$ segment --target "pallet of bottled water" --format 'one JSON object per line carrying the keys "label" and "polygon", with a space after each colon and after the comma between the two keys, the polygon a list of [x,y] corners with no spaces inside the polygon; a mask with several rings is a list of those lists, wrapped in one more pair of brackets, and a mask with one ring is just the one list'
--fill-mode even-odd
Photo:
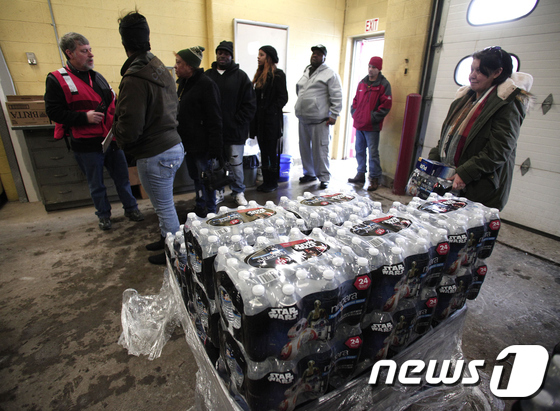
{"label": "pallet of bottled water", "polygon": [[167,236],[166,251],[182,290],[184,300],[201,344],[234,398],[252,410],[289,410],[343,386],[369,369],[376,361],[395,356],[464,306],[466,300],[476,298],[487,272],[485,261],[491,254],[500,226],[498,211],[462,198],[432,195],[426,201],[415,197],[407,206],[396,202],[384,213],[380,204],[354,194],[328,193],[318,196],[306,193],[294,200],[282,197],[278,205],[268,202],[262,206],[254,202],[236,209],[220,208],[219,212],[204,219],[189,215],[182,231]]}

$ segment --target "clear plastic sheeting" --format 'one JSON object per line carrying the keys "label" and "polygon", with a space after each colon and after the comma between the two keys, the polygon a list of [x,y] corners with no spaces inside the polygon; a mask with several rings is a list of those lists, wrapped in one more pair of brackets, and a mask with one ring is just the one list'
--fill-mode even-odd
{"label": "clear plastic sheeting", "polygon": [[[357,411],[361,410],[416,411],[504,411],[505,403],[494,396],[489,390],[489,377],[479,370],[480,382],[477,386],[467,386],[460,383],[452,386],[430,386],[422,377],[422,384],[418,386],[405,386],[397,382],[390,386],[385,384],[385,373],[381,372],[376,386],[368,384],[370,376],[369,371],[342,387],[333,391],[318,399],[297,407],[295,411]],[[445,360],[450,360],[454,366],[458,360],[465,360],[461,347],[462,339],[462,332],[467,312],[465,307],[393,358],[398,367],[407,360],[424,360],[427,364],[429,360],[437,360],[439,365]],[[228,393],[228,389],[217,373],[195,333],[195,327],[190,322],[186,329],[186,338],[195,356],[198,367],[196,389],[196,410],[205,410],[230,409],[237,410],[243,409]],[[470,376],[465,362],[463,377]]]}
{"label": "clear plastic sheeting", "polygon": [[[118,343],[128,350],[129,354],[138,356],[147,354],[149,361],[159,357],[164,346],[171,336],[176,326],[182,324],[186,319],[187,314],[174,278],[165,269],[162,287],[157,295],[140,296],[135,289],[128,289],[123,292],[123,299],[121,317],[123,331],[119,339]],[[173,290],[174,285],[177,289]]]}
{"label": "clear plastic sheeting", "polygon": [[[399,411],[502,411],[505,407],[504,402],[494,396],[489,390],[489,378],[479,370],[480,382],[477,386],[469,386],[459,383],[452,386],[433,386],[427,383],[422,374],[414,376],[422,376],[422,383],[417,386],[404,386],[397,381],[391,386],[385,384],[386,372],[380,372],[377,385],[369,385],[370,371],[345,386],[297,409],[300,410],[327,411],[339,410],[352,411],[375,409],[376,410]],[[398,369],[406,360],[424,360],[427,365],[430,360],[437,360],[440,365],[446,360],[451,360],[453,370],[458,360],[465,360],[463,377],[468,377],[467,362],[461,349],[463,328],[467,313],[466,306],[439,325],[392,359],[396,362]]]}

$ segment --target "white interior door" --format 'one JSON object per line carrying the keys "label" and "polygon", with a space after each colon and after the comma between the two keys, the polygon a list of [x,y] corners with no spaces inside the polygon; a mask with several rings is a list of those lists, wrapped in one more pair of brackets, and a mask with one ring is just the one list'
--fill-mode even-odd
{"label": "white interior door", "polygon": [[353,126],[353,122],[351,112],[351,108],[358,84],[368,73],[368,64],[371,57],[378,56],[382,57],[384,48],[384,36],[375,37],[359,39],[354,40],[353,51],[353,56],[351,66],[350,85],[348,97],[347,112],[347,117],[344,150],[344,158],[355,158],[355,130]]}

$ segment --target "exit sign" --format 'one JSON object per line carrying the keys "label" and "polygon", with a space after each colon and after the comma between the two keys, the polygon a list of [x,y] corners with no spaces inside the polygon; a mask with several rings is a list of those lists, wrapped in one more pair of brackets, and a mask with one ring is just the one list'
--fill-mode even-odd
{"label": "exit sign", "polygon": [[378,30],[379,17],[374,19],[372,19],[366,20],[365,28],[365,32],[373,32]]}

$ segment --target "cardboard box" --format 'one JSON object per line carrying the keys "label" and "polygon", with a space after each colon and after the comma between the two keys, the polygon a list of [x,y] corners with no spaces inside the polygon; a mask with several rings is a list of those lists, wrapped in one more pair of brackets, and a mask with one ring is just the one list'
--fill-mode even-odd
{"label": "cardboard box", "polygon": [[43,96],[31,95],[12,95],[7,96],[6,109],[7,107],[9,117],[13,126],[42,125],[52,124],[46,113],[45,104],[43,100]]}

